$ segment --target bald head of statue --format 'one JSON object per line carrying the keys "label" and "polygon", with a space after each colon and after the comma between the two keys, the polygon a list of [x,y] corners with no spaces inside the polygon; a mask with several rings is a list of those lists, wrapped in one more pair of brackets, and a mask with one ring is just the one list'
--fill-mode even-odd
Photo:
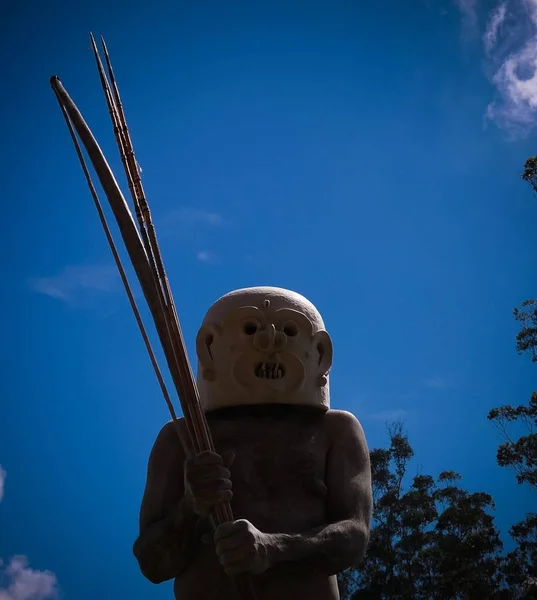
{"label": "bald head of statue", "polygon": [[197,336],[196,345],[198,360],[198,386],[203,410],[209,411],[231,406],[269,404],[286,404],[312,406],[326,411],[330,408],[329,373],[332,363],[332,342],[319,312],[309,300],[295,292],[275,287],[253,287],[236,290],[225,295],[212,305],[206,314]]}

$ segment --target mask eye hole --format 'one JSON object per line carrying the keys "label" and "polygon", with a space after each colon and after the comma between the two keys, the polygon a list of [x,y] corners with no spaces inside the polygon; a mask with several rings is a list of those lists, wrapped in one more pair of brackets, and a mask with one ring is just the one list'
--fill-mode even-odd
{"label": "mask eye hole", "polygon": [[284,324],[283,330],[284,334],[288,337],[294,337],[298,335],[298,327],[295,322],[289,321]]}
{"label": "mask eye hole", "polygon": [[247,336],[251,336],[255,334],[257,332],[258,328],[258,324],[252,321],[248,321],[244,323],[243,327],[243,331]]}

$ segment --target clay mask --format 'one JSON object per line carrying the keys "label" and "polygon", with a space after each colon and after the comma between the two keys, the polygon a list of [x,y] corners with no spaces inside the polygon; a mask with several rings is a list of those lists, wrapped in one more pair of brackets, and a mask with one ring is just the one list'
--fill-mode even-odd
{"label": "clay mask", "polygon": [[229,406],[273,403],[309,405],[326,410],[330,405],[328,374],[332,363],[332,344],[319,312],[306,298],[292,291],[270,287],[258,287],[237,290],[222,297],[209,310],[198,333],[196,344],[198,359],[198,383],[202,406],[207,411]]}

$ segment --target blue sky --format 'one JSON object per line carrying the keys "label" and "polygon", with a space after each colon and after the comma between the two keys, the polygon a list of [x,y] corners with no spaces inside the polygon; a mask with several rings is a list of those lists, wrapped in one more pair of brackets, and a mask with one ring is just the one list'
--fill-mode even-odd
{"label": "blue sky", "polygon": [[[335,345],[331,405],[352,411],[362,420],[371,448],[386,444],[386,420],[403,418],[416,454],[412,474],[457,470],[469,490],[491,492],[496,502],[496,520],[504,533],[531,508],[532,496],[494,462],[499,435],[485,417],[492,406],[526,402],[535,387],[535,367],[516,353],[513,308],[535,293],[537,200],[519,178],[524,159],[537,151],[533,138],[537,119],[537,2],[428,1],[400,2],[133,2],[125,3],[41,3],[4,2],[0,29],[3,82],[1,106],[4,233],[2,237],[3,383],[0,425],[1,502],[0,507],[0,557],[4,559],[1,599],[26,600],[31,586],[40,600],[54,597],[56,589],[67,599],[92,600],[96,597],[171,598],[170,584],[154,587],[141,577],[131,553],[149,449],[168,416],[48,80],[57,73],[85,116],[118,174],[119,166],[89,44],[88,31],[106,35],[190,353],[203,312],[221,294],[241,286],[264,284],[290,287],[309,297],[322,311]],[[16,597],[10,584],[24,579],[26,592]]]}

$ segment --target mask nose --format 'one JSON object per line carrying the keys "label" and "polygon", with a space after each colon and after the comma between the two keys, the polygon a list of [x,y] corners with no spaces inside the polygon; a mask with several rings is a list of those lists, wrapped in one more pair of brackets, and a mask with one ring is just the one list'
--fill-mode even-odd
{"label": "mask nose", "polygon": [[254,337],[254,347],[258,350],[264,352],[278,352],[282,350],[286,344],[287,338],[283,332],[277,331],[274,324],[270,324],[268,328],[263,330],[257,331]]}

